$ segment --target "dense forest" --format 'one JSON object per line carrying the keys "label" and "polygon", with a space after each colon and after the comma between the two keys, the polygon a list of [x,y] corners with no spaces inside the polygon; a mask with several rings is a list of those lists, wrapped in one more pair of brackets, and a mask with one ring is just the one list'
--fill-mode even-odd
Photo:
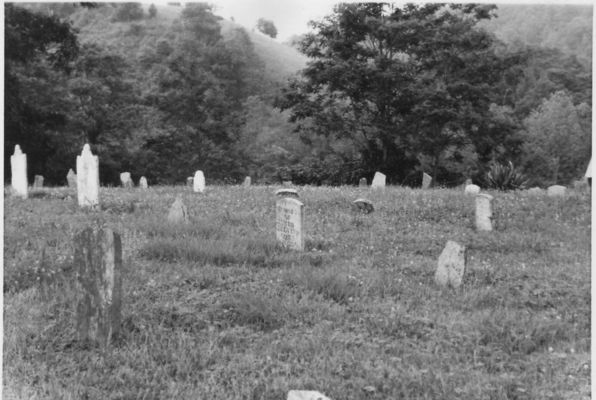
{"label": "dense forest", "polygon": [[144,174],[151,184],[180,184],[197,169],[203,170],[208,182],[236,183],[249,174],[254,182],[275,183],[287,179],[299,184],[356,184],[362,175],[370,179],[376,170],[386,173],[389,183],[419,186],[422,170],[432,175],[440,185],[453,186],[471,178],[482,186],[489,169],[510,164],[528,185],[568,184],[582,177],[591,155],[591,85],[592,7],[559,5],[495,6],[484,4],[425,4],[397,6],[371,3],[338,4],[324,20],[311,22],[311,31],[287,45],[218,17],[207,3],[189,3],[184,6],[131,3],[5,3],[5,181],[10,177],[10,156],[17,142],[28,156],[28,175],[42,174],[50,184],[63,184],[85,142],[100,156],[100,178],[103,185],[118,185],[120,172],[129,170],[135,179]]}

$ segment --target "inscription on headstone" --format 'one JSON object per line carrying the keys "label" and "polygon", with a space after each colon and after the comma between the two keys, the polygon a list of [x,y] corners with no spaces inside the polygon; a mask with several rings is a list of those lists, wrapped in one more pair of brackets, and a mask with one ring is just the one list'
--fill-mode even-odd
{"label": "inscription on headstone", "polygon": [[290,249],[299,250],[304,250],[304,240],[303,223],[304,219],[303,208],[304,207],[303,203],[296,199],[290,198],[282,198],[276,202],[276,234],[277,240]]}
{"label": "inscription on headstone", "polygon": [[27,165],[27,158],[26,154],[22,153],[20,146],[15,144],[14,154],[10,157],[11,165],[11,186],[13,191],[15,195],[19,196],[25,199],[28,197]]}
{"label": "inscription on headstone", "polygon": [[380,189],[384,189],[386,184],[386,176],[380,172],[376,172],[373,179],[371,186],[371,188],[375,189],[380,188]]}
{"label": "inscription on headstone", "polygon": [[492,218],[493,220],[492,204],[493,196],[486,194],[478,194],[476,197],[476,229],[479,231],[492,231]]}
{"label": "inscription on headstone", "polygon": [[205,189],[205,178],[203,173],[201,170],[197,170],[199,171],[196,171],[193,179],[193,191],[196,192],[203,193]]}
{"label": "inscription on headstone", "polygon": [[466,257],[466,248],[463,246],[453,241],[448,241],[438,260],[438,266],[435,275],[435,282],[442,286],[450,286],[456,288],[462,284],[465,271]]}
{"label": "inscription on headstone", "polygon": [[422,189],[426,189],[430,188],[432,181],[432,177],[424,172],[423,171]]}
{"label": "inscription on headstone", "polygon": [[92,154],[89,144],[85,144],[82,151],[81,155],[77,157],[76,161],[77,171],[77,186],[78,204],[82,207],[91,207],[99,204],[99,166],[98,157]]}

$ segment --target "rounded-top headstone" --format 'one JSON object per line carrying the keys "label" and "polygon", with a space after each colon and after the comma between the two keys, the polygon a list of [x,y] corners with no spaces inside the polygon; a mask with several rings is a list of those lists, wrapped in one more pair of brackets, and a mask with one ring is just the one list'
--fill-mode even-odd
{"label": "rounded-top headstone", "polygon": [[476,185],[472,184],[470,184],[465,187],[465,193],[468,194],[479,194],[480,192],[480,187]]}
{"label": "rounded-top headstone", "polygon": [[297,190],[290,188],[280,188],[282,189],[278,189],[275,193],[276,196],[285,197],[287,196],[294,197],[298,198],[299,196]]}
{"label": "rounded-top headstone", "polygon": [[547,195],[550,197],[555,197],[564,196],[566,191],[566,187],[565,186],[557,185],[553,185],[547,188]]}
{"label": "rounded-top headstone", "polygon": [[250,176],[246,176],[243,183],[244,186],[251,186],[251,178]]}
{"label": "rounded-top headstone", "polygon": [[146,189],[148,188],[148,184],[147,180],[145,176],[142,176],[139,180],[139,185],[142,189]]}
{"label": "rounded-top headstone", "polygon": [[126,188],[129,188],[133,186],[133,182],[132,181],[130,172],[124,172],[120,173],[120,178],[122,186]]}
{"label": "rounded-top headstone", "polygon": [[362,177],[359,181],[359,187],[364,187],[368,186],[367,179],[364,177]]}
{"label": "rounded-top headstone", "polygon": [[81,155],[77,157],[76,161],[77,171],[77,193],[79,206],[84,207],[94,206],[99,204],[99,161],[98,157],[92,154],[89,144],[85,144],[82,151]]}
{"label": "rounded-top headstone", "polygon": [[359,211],[368,214],[368,213],[372,213],[374,210],[373,203],[368,200],[363,198],[359,198],[354,201],[353,200],[352,207],[355,211]]}
{"label": "rounded-top headstone", "polygon": [[14,154],[10,157],[11,167],[11,186],[14,194],[25,199],[28,197],[27,165],[27,158],[26,154],[22,153],[20,146],[15,144]]}
{"label": "rounded-top headstone", "polygon": [[21,149],[20,146],[21,145],[16,144],[15,147],[13,155],[19,155],[23,154]]}
{"label": "rounded-top headstone", "polygon": [[205,179],[204,174],[201,170],[197,170],[195,173],[193,180],[193,191],[202,193],[205,189]]}
{"label": "rounded-top headstone", "polygon": [[466,247],[459,244],[453,241],[448,241],[438,260],[438,266],[435,275],[435,281],[438,285],[458,288],[462,283],[466,265]]}
{"label": "rounded-top headstone", "polygon": [[174,202],[171,206],[167,217],[167,221],[171,223],[187,223],[189,219],[188,216],[188,212],[186,207],[182,201],[181,197],[178,196]]}
{"label": "rounded-top headstone", "polygon": [[544,190],[538,187],[535,187],[528,189],[527,192],[529,195],[540,195],[544,194]]}

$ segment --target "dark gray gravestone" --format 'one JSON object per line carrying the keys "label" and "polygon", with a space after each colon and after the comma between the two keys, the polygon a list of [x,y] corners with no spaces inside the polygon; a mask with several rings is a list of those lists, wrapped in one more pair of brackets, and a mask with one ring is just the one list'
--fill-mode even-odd
{"label": "dark gray gravestone", "polygon": [[429,175],[423,172],[422,189],[429,189],[431,185],[432,181],[432,177]]}
{"label": "dark gray gravestone", "polygon": [[368,186],[366,178],[365,179],[364,177],[360,179],[359,183],[359,187],[366,187]]}
{"label": "dark gray gravestone", "polygon": [[35,175],[34,180],[33,188],[42,188],[43,186],[44,181],[44,177],[40,175]]}
{"label": "dark gray gravestone", "polygon": [[167,216],[168,222],[176,224],[177,223],[186,223],[189,221],[188,212],[186,207],[182,201],[181,197],[177,197],[175,201],[172,205]]}
{"label": "dark gray gravestone", "polygon": [[298,193],[295,189],[287,188],[281,188],[283,189],[279,189],[275,192],[276,196],[284,197],[288,197],[288,196],[297,198],[299,197]]}
{"label": "dark gray gravestone", "polygon": [[120,235],[110,229],[98,227],[93,228],[87,227],[75,236],[75,247],[74,264],[76,268],[76,327],[79,341],[91,341],[106,346],[119,331],[121,318],[122,288],[122,247]]}
{"label": "dark gray gravestone", "polygon": [[193,187],[194,179],[194,177],[187,177],[186,182],[186,186]]}
{"label": "dark gray gravestone", "polygon": [[372,213],[374,210],[373,204],[368,200],[367,199],[359,198],[352,203],[352,208],[356,211],[360,211],[360,212],[368,214],[368,213]]}
{"label": "dark gray gravestone", "polygon": [[77,188],[77,177],[73,170],[71,169],[69,169],[67,176],[68,187],[71,188]]}

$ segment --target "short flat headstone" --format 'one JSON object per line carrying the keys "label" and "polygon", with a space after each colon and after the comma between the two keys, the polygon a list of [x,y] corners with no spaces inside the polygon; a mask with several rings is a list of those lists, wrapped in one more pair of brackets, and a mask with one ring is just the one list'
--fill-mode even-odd
{"label": "short flat headstone", "polygon": [[282,188],[277,190],[276,189],[275,196],[286,197],[288,196],[298,198],[299,196],[297,190],[290,188]]}
{"label": "short flat headstone", "polygon": [[287,400],[331,400],[331,399],[317,391],[305,390],[290,390],[287,396]]}
{"label": "short flat headstone", "polygon": [[292,181],[290,180],[286,180],[288,181],[284,181],[282,182],[283,186],[292,186]]}
{"label": "short flat headstone", "polygon": [[480,187],[474,184],[470,184],[466,186],[465,185],[465,190],[464,190],[466,194],[479,194],[480,192]]}
{"label": "short flat headstone", "polygon": [[359,187],[366,187],[368,186],[367,179],[365,177],[361,177],[363,178],[360,178],[359,183]]}
{"label": "short flat headstone", "polygon": [[553,185],[547,188],[547,195],[550,197],[559,197],[564,196],[566,192],[566,188],[565,186],[557,185]]}
{"label": "short flat headstone", "polygon": [[71,169],[69,169],[69,171],[67,175],[67,179],[68,187],[71,188],[75,188],[76,190],[77,184],[77,177],[73,170]]}
{"label": "short flat headstone", "polygon": [[372,189],[384,189],[386,185],[386,176],[380,172],[376,172],[373,178],[373,180],[371,186]]}
{"label": "short flat headstone", "polygon": [[286,247],[292,249],[301,251],[304,250],[304,223],[304,214],[303,210],[304,204],[298,200],[293,198],[281,198],[276,203],[276,238]]}
{"label": "short flat headstone", "polygon": [[442,286],[457,288],[462,284],[466,265],[466,247],[459,244],[453,241],[448,241],[438,260],[438,266],[435,275],[435,282]]}
{"label": "short flat headstone", "polygon": [[535,187],[528,189],[527,192],[529,195],[537,196],[538,195],[542,195],[546,192],[544,190],[538,187]]}
{"label": "short flat headstone", "polygon": [[120,235],[110,229],[97,227],[93,228],[89,227],[76,234],[74,241],[75,246],[74,263],[76,270],[75,290],[76,318],[76,330],[80,341],[93,341],[103,346],[108,345],[112,338],[118,334],[120,328],[122,295],[122,247]]}
{"label": "short flat headstone", "polygon": [[43,188],[44,178],[42,175],[35,175],[34,180],[33,188]]}
{"label": "short flat headstone", "polygon": [[201,170],[197,170],[199,171],[196,171],[193,179],[193,191],[196,192],[203,193],[205,189],[205,178],[203,173]]}
{"label": "short flat headstone", "polygon": [[139,187],[143,189],[147,189],[148,187],[148,183],[146,177],[142,176],[139,180]]}
{"label": "short flat headstone", "polygon": [[130,172],[123,172],[121,173],[120,174],[120,179],[122,187],[127,188],[131,188],[133,187],[133,183]]}
{"label": "short flat headstone", "polygon": [[186,185],[189,187],[192,187],[193,185],[194,178],[192,177],[187,177],[186,181]]}
{"label": "short flat headstone", "polygon": [[77,156],[76,162],[77,170],[77,186],[78,204],[82,207],[91,207],[99,204],[99,162],[98,157],[92,154],[89,144],[85,144],[82,151],[81,155]]}
{"label": "short flat headstone", "polygon": [[430,188],[432,181],[432,177],[424,172],[423,171],[422,189],[426,189]]}
{"label": "short flat headstone", "polygon": [[250,186],[251,186],[251,178],[252,177],[248,176],[244,178],[243,186],[247,187]]}
{"label": "short flat headstone", "polygon": [[167,216],[167,221],[174,224],[181,223],[187,223],[189,220],[188,211],[181,198],[177,197],[173,204],[171,206]]}
{"label": "short flat headstone", "polygon": [[27,158],[26,154],[22,153],[20,146],[16,144],[13,155],[10,157],[11,167],[11,184],[12,190],[15,195],[26,199],[28,196],[27,165]]}
{"label": "short flat headstone", "polygon": [[478,194],[476,197],[476,206],[475,219],[476,229],[479,231],[492,231],[492,218],[493,220],[492,204],[493,196],[486,194]]}
{"label": "short flat headstone", "polygon": [[355,200],[352,204],[352,208],[356,211],[357,211],[368,214],[368,213],[372,213],[374,210],[373,204],[369,200],[361,198]]}

